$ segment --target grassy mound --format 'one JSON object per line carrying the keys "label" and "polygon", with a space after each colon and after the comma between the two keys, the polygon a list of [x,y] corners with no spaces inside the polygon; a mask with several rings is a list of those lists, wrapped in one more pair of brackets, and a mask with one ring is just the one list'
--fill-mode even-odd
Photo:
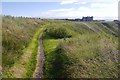
{"label": "grassy mound", "polygon": [[47,55],[45,65],[44,72],[44,76],[47,78],[65,78],[69,76],[68,72],[67,71],[67,65],[71,63],[69,60],[69,59],[65,53],[66,53],[64,49],[61,44],[58,44],[55,49],[48,54],[47,52]]}
{"label": "grassy mound", "polygon": [[59,27],[50,27],[45,30],[46,34],[50,36],[51,37],[58,39],[59,38],[68,38],[73,36],[70,34],[69,33],[66,29],[67,28]]}
{"label": "grassy mound", "polygon": [[62,43],[64,47],[66,52],[69,52],[65,54],[70,58],[72,57],[74,59],[74,63],[71,65],[67,65],[70,66],[66,69],[71,72],[71,77],[78,78],[87,78],[85,77],[92,78],[98,78],[113,77],[117,77],[118,71],[118,67],[117,69],[118,64],[117,62],[118,58],[117,55],[118,57],[117,43],[117,39],[114,39],[116,38],[111,36],[111,38],[107,37],[103,35],[90,34],[88,37],[88,35],[84,35],[77,38],[68,39]]}
{"label": "grassy mound", "polygon": [[[47,28],[49,31],[49,28],[53,35],[56,35],[56,31],[55,33],[54,28],[51,28],[51,27],[53,24],[60,27],[64,27],[72,33],[73,33],[72,37],[70,38],[62,39],[64,38],[51,38],[49,34],[44,34],[44,43],[46,59],[45,63],[44,72],[46,74],[44,74],[46,78],[109,78],[118,77],[118,54],[118,37],[111,33],[116,31],[113,29],[111,29],[111,30],[100,22],[65,22],[61,21],[57,22],[56,20],[56,23],[52,23],[49,25],[52,25]],[[110,22],[109,21],[110,26],[115,28],[116,29],[118,27],[115,25],[113,25],[113,22]],[[112,25],[110,24],[111,23],[112,23]]]}

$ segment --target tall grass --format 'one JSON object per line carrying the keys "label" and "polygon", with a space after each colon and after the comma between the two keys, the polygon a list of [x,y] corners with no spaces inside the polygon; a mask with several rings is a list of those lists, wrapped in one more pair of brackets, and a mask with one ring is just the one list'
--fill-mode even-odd
{"label": "tall grass", "polygon": [[[40,32],[38,30],[39,29],[38,25],[42,24],[49,23],[44,31],[43,38],[43,42],[45,49],[45,57],[44,74],[45,78],[109,78],[118,77],[118,51],[119,49],[117,45],[118,45],[118,41],[117,30],[117,26],[112,22],[105,22],[110,25],[110,29],[107,25],[105,25],[100,22],[77,22],[54,20],[42,20],[38,19],[18,18],[7,16],[3,17],[3,30],[2,28],[3,34],[2,33],[3,41],[2,39],[3,47],[2,45],[3,53],[3,70],[4,72],[8,70],[9,67],[10,69],[10,75],[8,71],[8,73],[11,78],[11,76],[13,77],[17,76],[18,77],[22,76],[27,77],[32,77],[33,70],[35,69],[36,59],[35,61],[37,48],[38,47],[38,43],[37,39],[39,35],[41,32],[41,28]],[[30,45],[30,43],[32,39],[32,43]],[[35,32],[38,31],[40,33]],[[33,37],[33,35],[35,36],[37,37]],[[16,74],[13,76],[11,75]],[[19,71],[19,73],[16,72]],[[18,69],[20,68],[21,70]]]}
{"label": "tall grass", "polygon": [[7,70],[14,65],[15,62],[18,61],[21,56],[24,52],[26,47],[28,47],[28,45],[31,41],[33,37],[33,36],[40,27],[41,26],[38,26],[43,24],[41,20],[39,19],[22,18],[20,18],[8,16],[3,16],[2,32],[2,55],[3,53],[2,57],[3,73],[7,71],[5,70]]}
{"label": "tall grass", "polygon": [[90,78],[94,78],[94,77],[98,78],[102,77],[100,78],[113,77],[118,77],[118,70],[117,65],[118,65],[117,61],[118,57],[116,56],[118,56],[117,43],[117,38],[115,42],[112,40],[112,37],[110,38],[103,35],[90,34],[89,36],[87,35],[80,36],[79,38],[69,39],[63,42],[63,43],[65,50],[69,53],[65,54],[68,55],[68,56],[73,58],[75,61],[72,66],[70,65],[68,69],[70,72],[71,70],[70,74],[71,72],[71,77],[78,78],[83,77],[81,78],[86,78],[86,77]]}
{"label": "tall grass", "polygon": [[[109,78],[118,77],[118,61],[117,63],[118,57],[118,39],[114,34],[113,35],[111,30],[110,30],[100,22],[86,22],[92,29],[85,25],[80,22],[72,22],[54,21],[56,22],[55,24],[53,20],[53,24],[51,21],[51,26],[48,26],[51,28],[53,25],[54,23],[54,27],[64,27],[71,33],[73,33],[71,38],[62,38],[60,39],[52,38],[48,35],[50,34],[43,34],[45,35],[44,40],[45,53],[46,57],[44,72],[46,74],[44,74],[46,78],[64,78],[62,77],[71,78]],[[96,32],[92,31],[93,28]],[[114,27],[112,24],[111,27]]]}

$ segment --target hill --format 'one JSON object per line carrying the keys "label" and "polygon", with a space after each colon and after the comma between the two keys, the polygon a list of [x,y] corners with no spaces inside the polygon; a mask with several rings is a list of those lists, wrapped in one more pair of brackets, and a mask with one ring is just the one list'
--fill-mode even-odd
{"label": "hill", "polygon": [[45,79],[46,78],[109,78],[118,77],[119,70],[118,69],[118,49],[119,51],[118,42],[118,37],[120,36],[118,33],[118,25],[114,22],[110,21],[104,22],[95,21],[81,22],[76,22],[60,20],[49,20],[45,19],[29,18],[20,18],[7,16],[3,16],[2,33],[2,50],[3,75],[4,78],[22,78],[20,77],[27,78],[32,78],[33,73],[35,69],[37,61],[36,60],[38,52],[39,42],[39,37],[42,32],[43,34],[43,41],[45,57],[45,61],[43,69]]}
{"label": "hill", "polygon": [[11,77],[9,76],[13,73],[10,74],[8,71],[18,60],[19,62],[19,60],[23,54],[24,53],[31,42],[33,38],[33,37],[40,27],[41,24],[42,26],[43,22],[43,21],[39,19],[29,18],[12,17],[10,17],[12,16],[3,16],[2,19],[2,59],[3,73],[4,75],[3,76],[7,77]]}
{"label": "hill", "polygon": [[[65,77],[72,78],[109,78],[118,77],[118,72],[119,74],[118,67],[118,36],[118,30],[117,32],[118,26],[113,22],[104,22],[106,23],[98,22],[73,22],[65,21],[67,22],[61,21],[55,21],[55,24],[54,22],[49,26],[48,26],[46,31],[44,34],[44,43],[46,59],[45,64],[44,72],[45,77],[50,78],[67,78]],[[49,28],[54,28],[51,30],[55,33],[54,34],[61,32],[63,33],[63,31],[59,31],[59,30],[56,32],[52,30],[54,30],[58,28],[58,27],[63,28],[65,28],[67,32],[67,34],[71,34],[71,38],[70,36],[69,38],[65,36],[62,38],[57,38],[57,39],[52,35],[47,34],[47,30],[50,31]],[[60,35],[62,34],[58,34],[58,36]]]}

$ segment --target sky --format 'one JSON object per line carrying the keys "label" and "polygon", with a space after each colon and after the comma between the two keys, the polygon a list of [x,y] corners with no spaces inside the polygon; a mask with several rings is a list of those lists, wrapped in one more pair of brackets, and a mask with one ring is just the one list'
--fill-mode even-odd
{"label": "sky", "polygon": [[30,1],[30,0],[25,2],[25,0],[21,2],[18,0],[18,2],[12,1],[11,2],[6,0],[7,1],[3,0],[2,3],[2,14],[5,15],[19,16],[32,17],[49,18],[82,18],[84,16],[93,16],[95,20],[96,19],[117,19],[118,15],[118,1],[120,0],[60,0],[56,1],[54,0],[52,1],[53,0],[46,1],[48,0],[37,1],[37,0],[33,2],[34,1]]}

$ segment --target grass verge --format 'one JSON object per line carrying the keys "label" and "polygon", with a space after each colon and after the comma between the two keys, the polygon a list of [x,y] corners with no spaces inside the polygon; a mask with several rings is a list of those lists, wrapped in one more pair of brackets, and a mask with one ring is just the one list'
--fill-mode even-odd
{"label": "grass verge", "polygon": [[45,25],[43,26],[41,26],[43,27],[39,29],[34,36],[31,42],[28,47],[24,50],[24,53],[19,60],[18,62],[17,60],[13,67],[12,67],[6,72],[7,73],[3,75],[3,78],[21,78],[25,77],[23,78],[28,78],[32,77],[32,73],[34,72],[36,62],[36,58],[38,46],[38,40],[39,36],[42,32],[44,29]]}

